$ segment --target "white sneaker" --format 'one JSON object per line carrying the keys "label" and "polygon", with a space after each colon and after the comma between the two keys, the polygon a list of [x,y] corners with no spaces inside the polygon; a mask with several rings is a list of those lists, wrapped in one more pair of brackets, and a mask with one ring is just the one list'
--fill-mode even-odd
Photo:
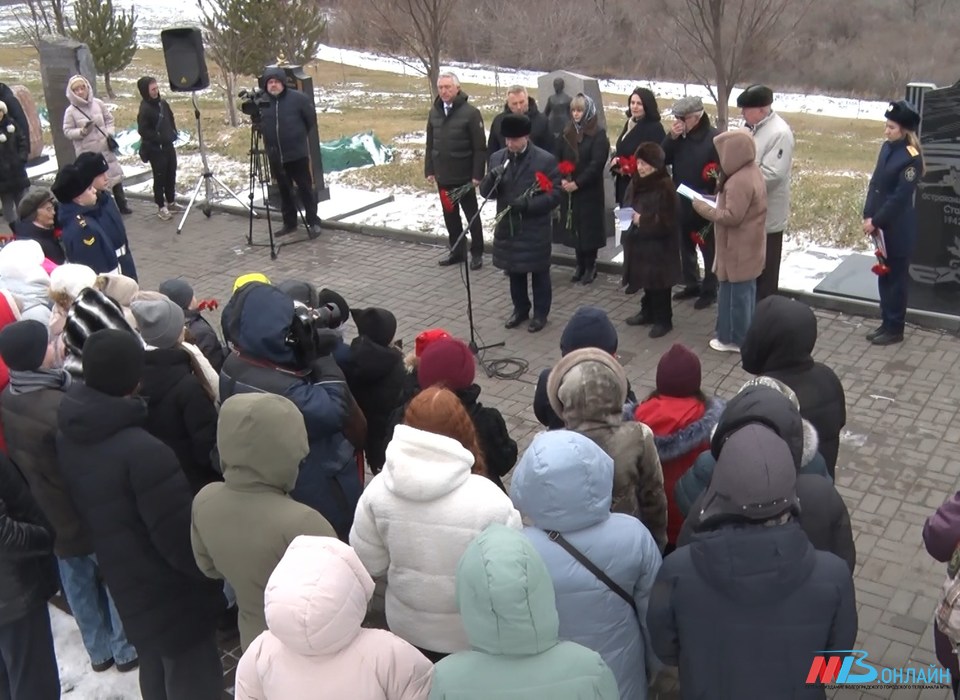
{"label": "white sneaker", "polygon": [[172,219],[172,215],[167,207],[160,207],[158,211],[158,217],[162,220],[166,221]]}
{"label": "white sneaker", "polygon": [[183,207],[181,207],[176,201],[168,203],[166,208],[171,212],[179,212],[183,211]]}
{"label": "white sneaker", "polygon": [[740,353],[740,348],[735,344],[729,343],[724,343],[715,338],[709,341],[709,347],[716,351],[721,352]]}

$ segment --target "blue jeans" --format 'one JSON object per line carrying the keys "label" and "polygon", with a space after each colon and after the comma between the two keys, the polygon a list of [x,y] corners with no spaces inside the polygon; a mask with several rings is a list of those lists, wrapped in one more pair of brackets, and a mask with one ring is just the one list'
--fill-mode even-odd
{"label": "blue jeans", "polygon": [[99,578],[98,564],[95,555],[58,559],[63,591],[80,631],[83,643],[93,664],[100,664],[112,658],[119,664],[130,662],[138,657],[136,649],[127,641],[120,618],[109,592]]}
{"label": "blue jeans", "polygon": [[756,301],[756,279],[737,283],[719,281],[717,306],[716,337],[720,342],[740,346],[744,341],[753,317]]}

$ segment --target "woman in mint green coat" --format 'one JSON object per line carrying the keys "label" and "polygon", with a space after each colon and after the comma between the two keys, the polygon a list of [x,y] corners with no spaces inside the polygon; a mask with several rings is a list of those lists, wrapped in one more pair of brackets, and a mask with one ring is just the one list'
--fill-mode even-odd
{"label": "woman in mint green coat", "polygon": [[430,700],[495,700],[499,698],[548,698],[552,700],[620,700],[616,680],[598,653],[572,642],[561,642],[558,637],[559,623],[552,580],[542,560],[527,538],[518,531],[498,524],[487,527],[467,548],[459,563],[456,582],[458,606],[472,650],[449,655],[435,666]]}

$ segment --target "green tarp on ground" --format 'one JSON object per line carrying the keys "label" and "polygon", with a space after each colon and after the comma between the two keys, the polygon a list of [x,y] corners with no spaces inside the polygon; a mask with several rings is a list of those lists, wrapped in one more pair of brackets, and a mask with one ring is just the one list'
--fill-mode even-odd
{"label": "green tarp on ground", "polygon": [[321,142],[321,150],[324,172],[334,172],[354,168],[375,165],[381,165],[390,161],[392,157],[392,151],[387,147],[370,131],[334,140]]}

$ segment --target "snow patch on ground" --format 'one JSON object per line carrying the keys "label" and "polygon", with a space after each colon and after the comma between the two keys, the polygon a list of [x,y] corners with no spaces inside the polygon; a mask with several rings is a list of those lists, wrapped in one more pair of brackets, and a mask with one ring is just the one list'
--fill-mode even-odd
{"label": "snow patch on ground", "polygon": [[114,668],[98,674],[92,671],[87,653],[82,643],[79,630],[73,618],[50,604],[49,609],[63,697],[69,700],[134,700],[140,698],[138,672],[121,673]]}

